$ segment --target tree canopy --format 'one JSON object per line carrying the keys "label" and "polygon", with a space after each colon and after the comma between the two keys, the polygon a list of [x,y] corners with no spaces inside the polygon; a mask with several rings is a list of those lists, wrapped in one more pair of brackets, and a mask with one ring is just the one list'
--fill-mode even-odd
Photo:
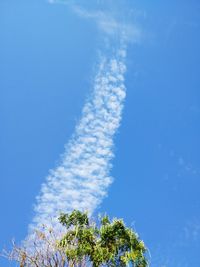
{"label": "tree canopy", "polygon": [[62,213],[59,218],[59,221],[63,227],[62,230],[62,235],[58,234],[54,228],[44,227],[43,231],[36,231],[30,249],[30,243],[19,246],[14,245],[11,253],[6,253],[6,257],[19,263],[21,267],[86,267],[90,266],[97,267],[101,267],[105,266],[112,267],[123,267],[127,266],[138,267],[147,267],[148,265],[146,254],[147,250],[143,242],[134,231],[126,226],[122,219],[116,219],[110,220],[108,216],[101,216],[97,222],[92,222],[88,217],[87,213],[75,210],[68,214]]}
{"label": "tree canopy", "polygon": [[98,226],[94,223],[90,223],[87,214],[74,209],[74,211],[70,214],[61,214],[59,219],[63,226],[65,226],[67,231],[59,243],[59,246],[65,248],[66,255],[69,262],[78,264],[84,261],[95,267],[104,266],[108,266],[112,267],[117,266],[126,266],[131,264],[135,267],[147,267],[147,261],[145,257],[146,249],[144,244],[133,230],[125,226],[123,220],[119,219],[113,219],[111,222],[108,216],[101,217]]}

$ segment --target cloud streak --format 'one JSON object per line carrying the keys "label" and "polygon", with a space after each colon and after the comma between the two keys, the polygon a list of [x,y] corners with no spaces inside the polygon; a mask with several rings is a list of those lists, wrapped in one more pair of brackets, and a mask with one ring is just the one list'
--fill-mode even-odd
{"label": "cloud streak", "polygon": [[94,91],[90,99],[85,105],[83,109],[82,118],[76,129],[75,133],[71,141],[66,145],[65,152],[62,156],[62,159],[58,167],[51,171],[45,182],[42,186],[40,195],[37,198],[37,202],[35,209],[36,214],[34,218],[31,227],[49,223],[49,218],[57,217],[59,212],[63,211],[67,212],[73,209],[88,210],[91,214],[100,203],[102,199],[106,194],[108,186],[112,183],[112,178],[108,175],[111,167],[110,161],[113,157],[113,137],[120,124],[123,105],[125,94],[124,75],[126,68],[124,63],[125,55],[125,49],[119,49],[114,57],[110,58],[102,57],[100,61],[98,72],[94,81]]}
{"label": "cloud streak", "polygon": [[114,17],[108,12],[96,11],[88,11],[84,9],[79,6],[74,6],[73,9],[75,13],[81,17],[88,19],[91,19],[96,22],[97,25],[102,32],[107,35],[116,37],[117,34],[123,41],[124,42],[132,42],[134,43],[139,41],[141,37],[141,33],[138,28],[133,25],[126,22],[123,22],[118,19],[118,20]]}
{"label": "cloud streak", "polygon": [[[103,33],[108,36],[116,38],[117,35],[124,42],[136,43],[140,41],[142,36],[141,37],[141,32],[139,28],[135,25],[133,23],[127,22],[127,19],[123,19],[119,17],[119,12],[115,13],[113,11],[103,10],[105,11],[99,10],[90,10],[86,9],[79,5],[74,2],[78,2],[76,1],[58,0],[48,0],[50,4],[60,3],[58,4],[63,4],[67,6],[77,15],[82,18],[92,20],[98,27],[101,33]],[[115,1],[112,6],[116,5]]]}
{"label": "cloud streak", "polygon": [[[113,138],[120,125],[124,101],[126,94],[126,89],[124,83],[124,76],[126,69],[125,63],[126,53],[126,44],[129,27],[116,22],[116,20],[111,18],[101,12],[90,13],[74,5],[75,12],[82,17],[92,18],[96,21],[103,32],[111,36],[119,32],[121,37],[118,47],[107,56],[101,56],[96,75],[93,84],[93,92],[83,108],[82,116],[75,130],[73,137],[66,146],[60,162],[56,168],[50,171],[48,176],[42,186],[40,194],[38,195],[34,209],[35,215],[32,222],[29,226],[30,234],[35,228],[39,228],[44,224],[48,225],[51,217],[51,224],[57,224],[57,218],[60,212],[69,212],[74,209],[86,210],[91,214],[99,205],[107,193],[107,189],[113,180],[109,173],[112,166],[111,161],[114,156],[113,151]],[[51,1],[52,3],[58,1]]]}

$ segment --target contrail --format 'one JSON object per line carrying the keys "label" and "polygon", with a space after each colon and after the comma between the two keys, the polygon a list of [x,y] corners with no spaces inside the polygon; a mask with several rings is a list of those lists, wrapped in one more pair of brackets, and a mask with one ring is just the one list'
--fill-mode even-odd
{"label": "contrail", "polygon": [[125,96],[124,75],[126,68],[124,63],[125,51],[122,49],[117,52],[115,56],[111,58],[102,57],[98,72],[94,82],[94,91],[90,100],[84,105],[82,117],[76,129],[74,136],[70,142],[66,146],[66,150],[62,157],[62,161],[56,169],[50,171],[50,173],[42,187],[40,195],[37,198],[37,203],[35,207],[36,214],[33,220],[33,224],[38,226],[42,224],[49,224],[49,218],[58,217],[59,211],[68,212],[74,209],[87,210],[91,214],[99,204],[106,193],[108,187],[113,180],[109,175],[109,171],[111,167],[110,162],[113,157],[113,137],[120,123],[123,104]]}
{"label": "contrail", "polygon": [[[101,56],[96,75],[93,84],[93,92],[90,98],[86,103],[83,109],[82,116],[75,130],[73,137],[65,147],[65,151],[62,156],[60,164],[54,169],[49,172],[49,174],[41,188],[41,192],[37,197],[36,204],[34,209],[35,215],[32,222],[29,226],[29,232],[36,228],[40,228],[42,224],[49,225],[50,218],[56,224],[60,212],[69,212],[76,209],[87,211],[91,214],[98,206],[106,195],[108,187],[112,182],[112,178],[109,173],[111,168],[111,161],[113,157],[113,138],[120,124],[122,113],[124,100],[126,95],[126,89],[124,83],[124,76],[126,69],[125,63],[126,53],[126,47],[124,43],[125,36],[123,33],[123,37],[115,52]],[[112,22],[109,31],[116,30],[117,24]],[[100,17],[102,25],[102,14],[96,14],[95,19]],[[105,24],[103,24],[106,28],[106,22],[104,17]]]}

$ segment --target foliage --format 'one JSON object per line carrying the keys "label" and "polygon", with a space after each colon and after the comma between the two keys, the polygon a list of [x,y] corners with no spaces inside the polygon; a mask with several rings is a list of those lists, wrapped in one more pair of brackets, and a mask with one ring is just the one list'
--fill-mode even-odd
{"label": "foliage", "polygon": [[105,265],[110,267],[131,265],[135,267],[147,267],[147,262],[145,255],[146,249],[144,243],[140,240],[135,232],[131,229],[126,227],[123,220],[115,219],[112,221],[106,216],[100,218],[99,227],[95,224],[90,223],[87,214],[76,210],[75,210],[70,214],[62,214],[59,218],[62,225],[66,227],[66,233],[59,243],[59,247],[65,248],[67,259],[73,266],[73,262],[80,263],[84,261],[93,266],[97,267]]}
{"label": "foliage", "polygon": [[147,267],[148,265],[145,255],[146,251],[144,243],[140,240],[135,232],[131,229],[126,227],[123,220],[117,219],[110,220],[108,216],[104,216],[100,218],[97,224],[90,221],[87,214],[76,210],[75,210],[69,214],[61,214],[59,220],[62,226],[62,231],[58,233],[57,228],[52,228],[44,227],[41,231],[36,231],[29,241],[22,244],[22,246],[18,246],[13,243],[13,249],[10,253],[4,252],[4,256],[19,263],[21,267],[87,267],[91,266],[95,267],[106,266],[113,267],[118,266],[122,267],[126,266],[139,267]]}

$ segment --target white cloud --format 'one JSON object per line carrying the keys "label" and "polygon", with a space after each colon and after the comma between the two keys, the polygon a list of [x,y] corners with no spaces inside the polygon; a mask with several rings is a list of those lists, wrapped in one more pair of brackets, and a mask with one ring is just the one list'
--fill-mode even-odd
{"label": "white cloud", "polygon": [[[141,33],[140,29],[136,25],[129,23],[126,20],[124,23],[124,17],[122,22],[118,15],[117,19],[115,15],[115,14],[110,11],[109,12],[96,10],[88,10],[79,5],[76,4],[75,1],[65,0],[49,0],[47,1],[51,4],[63,4],[68,6],[75,13],[80,17],[94,21],[102,32],[110,37],[112,36],[117,37],[122,40],[120,41],[123,42],[127,42],[136,43],[140,41],[141,37]],[[125,53],[125,51],[121,51],[121,53]],[[120,14],[121,10],[118,13]]]}
{"label": "white cloud", "polygon": [[120,49],[117,53],[110,58],[101,57],[99,68],[94,83],[94,91],[90,100],[85,105],[83,109],[82,118],[76,128],[75,134],[70,142],[65,146],[65,150],[60,163],[55,169],[50,171],[49,175],[42,187],[35,206],[35,215],[32,223],[29,227],[31,231],[35,227],[39,228],[43,224],[49,224],[49,218],[53,218],[53,222],[58,216],[60,211],[67,212],[76,209],[87,210],[91,214],[101,202],[102,198],[106,196],[108,187],[112,182],[113,178],[108,175],[112,164],[110,162],[113,157],[113,138],[116,131],[120,124],[123,102],[126,95],[124,83],[124,74],[126,69],[124,61],[125,51]]}
{"label": "white cloud", "polygon": [[[133,25],[119,21],[113,17],[113,14],[100,11],[88,11],[84,9],[79,6],[73,6],[74,11],[81,17],[89,19],[91,19],[96,22],[99,28],[105,33],[109,35],[113,35],[115,36],[117,35],[126,41],[137,42],[140,38],[140,34],[141,34],[138,28]],[[121,51],[123,54],[124,52]]]}
{"label": "white cloud", "polygon": [[[103,35],[108,37],[114,45],[115,51],[107,57],[101,56],[96,76],[94,80],[94,86],[92,95],[83,108],[82,117],[76,128],[72,139],[65,146],[65,150],[58,165],[55,169],[49,171],[49,174],[42,186],[40,194],[36,197],[35,214],[32,222],[29,226],[30,238],[34,228],[40,228],[42,224],[58,226],[57,218],[60,212],[69,212],[74,209],[86,210],[91,214],[98,207],[102,200],[107,194],[107,189],[114,179],[110,176],[111,162],[114,155],[113,150],[113,138],[120,124],[124,100],[126,96],[126,89],[124,83],[124,74],[126,70],[125,62],[127,42],[137,42],[140,37],[140,31],[133,25],[122,22],[114,17],[113,14],[100,11],[88,11],[74,4],[74,1],[51,0],[47,1],[52,4],[57,3],[61,3],[66,5],[70,8],[79,16],[84,18],[93,20],[97,25]],[[118,37],[118,42],[113,41],[113,37]]]}
{"label": "white cloud", "polygon": [[184,243],[188,244],[190,242],[196,242],[200,240],[200,220],[196,219],[190,221],[184,226],[183,231],[183,241],[187,241],[183,243],[186,244]]}

